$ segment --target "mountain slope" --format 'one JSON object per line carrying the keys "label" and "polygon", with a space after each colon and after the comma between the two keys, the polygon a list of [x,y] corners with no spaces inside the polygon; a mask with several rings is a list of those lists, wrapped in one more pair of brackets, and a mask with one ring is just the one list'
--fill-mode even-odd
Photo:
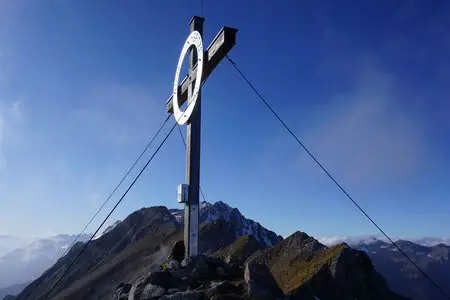
{"label": "mountain slope", "polygon": [[[111,230],[92,242],[77,262],[60,283],[55,290],[53,296],[72,285],[76,286],[78,280],[92,280],[94,283],[97,279],[129,267],[134,267],[137,271],[141,266],[146,266],[145,261],[146,255],[153,254],[165,236],[179,229],[179,225],[175,219],[165,207],[154,207],[150,208],[143,208],[131,214]],[[78,242],[66,256],[61,259],[41,276],[31,284],[25,288],[23,292],[18,295],[17,299],[25,299],[28,293],[32,293],[32,299],[43,299],[44,295],[55,283],[75,257],[84,244]],[[137,248],[130,247],[145,238],[146,236],[146,243],[142,244]],[[142,258],[144,261],[136,261],[140,264],[133,265],[137,258]]]}
{"label": "mountain slope", "polygon": [[[158,269],[159,265],[168,254],[170,249],[174,242],[183,238],[183,230],[178,226],[168,227],[164,228],[160,227],[158,231],[150,233],[143,238],[126,246],[124,250],[119,253],[111,255],[106,259],[86,271],[72,274],[70,279],[64,280],[61,287],[52,299],[111,299],[115,287],[123,281],[134,281],[138,278]],[[203,224],[200,229],[200,244],[203,251],[207,250],[214,251],[225,247],[235,240],[235,229],[232,224],[221,219]],[[43,294],[51,288],[52,278],[68,265],[67,258],[64,263],[60,263],[50,269],[42,278],[38,279],[42,284],[38,286],[36,281],[33,285],[38,288],[33,293],[32,299],[43,299]],[[86,265],[90,258],[82,258],[75,268],[79,269],[79,264]],[[166,213],[160,215],[159,218],[166,219],[171,215],[166,209]],[[148,227],[152,227],[159,222],[155,218],[154,222],[150,222]],[[19,294],[18,299],[24,299],[27,292]],[[116,227],[110,232],[115,234]],[[147,209],[151,213],[155,208]],[[172,220],[169,224],[176,225]],[[32,290],[31,286],[26,289]],[[94,248],[99,247],[95,244]]]}

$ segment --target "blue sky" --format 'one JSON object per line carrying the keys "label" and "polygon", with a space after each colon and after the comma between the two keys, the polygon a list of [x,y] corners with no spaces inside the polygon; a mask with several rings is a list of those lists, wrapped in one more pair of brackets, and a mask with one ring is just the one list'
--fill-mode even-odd
{"label": "blue sky", "polygon": [[[383,228],[394,236],[448,236],[450,203],[450,109],[448,80],[450,76],[449,2],[443,1],[343,1],[338,5],[331,1],[208,1],[204,0],[205,24],[204,43],[208,44],[222,25],[239,28],[237,44],[230,54],[273,106],[330,171]],[[40,1],[0,1],[0,234],[39,236],[78,232],[103,201],[165,118],[164,104],[170,93],[178,57],[189,30],[188,23],[192,15],[200,14],[200,1],[72,1],[56,0]],[[244,215],[283,235],[300,230],[316,236],[372,234],[377,231],[313,163],[255,97],[228,62],[222,61],[203,88],[203,116],[201,181],[207,200],[211,202],[221,200],[239,208]],[[142,206],[163,205],[176,208],[176,186],[184,181],[185,158],[180,136],[175,132],[110,220],[121,219]]]}

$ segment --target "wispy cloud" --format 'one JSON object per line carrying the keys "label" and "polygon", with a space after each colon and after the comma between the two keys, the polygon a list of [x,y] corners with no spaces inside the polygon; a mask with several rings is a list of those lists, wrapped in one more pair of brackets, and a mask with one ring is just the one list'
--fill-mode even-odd
{"label": "wispy cloud", "polygon": [[380,235],[361,235],[359,236],[324,236],[318,237],[318,241],[323,244],[328,246],[332,246],[341,243],[346,243],[349,245],[356,245],[362,243],[369,244],[372,242],[379,240],[386,240]]}
{"label": "wispy cloud", "polygon": [[0,173],[6,166],[6,151],[7,143],[13,139],[14,133],[18,126],[22,123],[23,119],[23,114],[21,102],[17,101],[9,102],[4,101],[6,100],[0,100]]}
{"label": "wispy cloud", "polygon": [[420,124],[409,114],[407,109],[396,98],[395,91],[393,87],[394,81],[391,75],[366,66],[362,70],[353,90],[336,96],[326,105],[318,107],[313,113],[311,130],[305,133],[304,139],[311,149],[324,164],[335,174],[347,183],[365,186],[389,180],[399,181],[417,172],[424,160],[426,150],[426,143]]}
{"label": "wispy cloud", "polygon": [[86,138],[93,137],[99,141],[110,143],[117,145],[124,145],[137,140],[141,141],[144,136],[147,137],[147,132],[145,129],[159,120],[155,120],[157,116],[160,116],[164,108],[163,103],[157,104],[151,92],[145,87],[138,85],[102,84],[89,89],[82,97],[83,105],[70,112],[71,116],[71,122],[78,127],[78,132],[84,134]]}

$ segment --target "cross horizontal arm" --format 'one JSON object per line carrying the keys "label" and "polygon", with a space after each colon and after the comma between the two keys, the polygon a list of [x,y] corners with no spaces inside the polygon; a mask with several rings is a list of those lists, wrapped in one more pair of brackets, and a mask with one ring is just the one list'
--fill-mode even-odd
{"label": "cross horizontal arm", "polygon": [[[202,79],[202,83],[206,80],[213,70],[227,54],[235,44],[237,29],[227,27],[223,27],[208,47],[204,53],[204,62]],[[187,100],[189,85],[196,81],[196,70],[197,66],[195,65],[189,75],[184,78],[178,89],[178,95],[179,107]],[[173,105],[172,94],[166,102],[167,111],[173,114]]]}

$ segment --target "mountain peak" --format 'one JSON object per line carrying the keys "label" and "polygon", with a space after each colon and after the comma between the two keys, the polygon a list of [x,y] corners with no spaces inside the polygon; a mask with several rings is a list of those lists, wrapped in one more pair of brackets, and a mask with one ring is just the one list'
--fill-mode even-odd
{"label": "mountain peak", "polygon": [[102,235],[103,235],[109,232],[117,226],[117,225],[122,221],[118,220],[116,221],[105,229],[102,233]]}
{"label": "mountain peak", "polygon": [[[271,246],[275,245],[282,240],[282,237],[277,235],[273,232],[265,228],[258,223],[250,219],[245,218],[237,208],[234,208],[222,201],[218,201],[212,204],[203,200],[200,204],[200,223],[206,223],[221,219],[231,223],[236,230],[235,234],[237,238],[241,236],[249,234],[254,236],[261,243],[266,246]],[[171,209],[170,212],[175,219],[182,225],[184,225],[184,210],[175,209]]]}
{"label": "mountain peak", "polygon": [[266,263],[269,267],[278,284],[285,294],[293,299],[311,299],[311,294],[320,299],[404,299],[392,293],[383,278],[375,271],[369,258],[365,253],[352,249],[345,242],[329,248],[321,244],[317,240],[303,232],[297,231],[276,245],[249,259],[249,263],[255,263],[259,264]]}

